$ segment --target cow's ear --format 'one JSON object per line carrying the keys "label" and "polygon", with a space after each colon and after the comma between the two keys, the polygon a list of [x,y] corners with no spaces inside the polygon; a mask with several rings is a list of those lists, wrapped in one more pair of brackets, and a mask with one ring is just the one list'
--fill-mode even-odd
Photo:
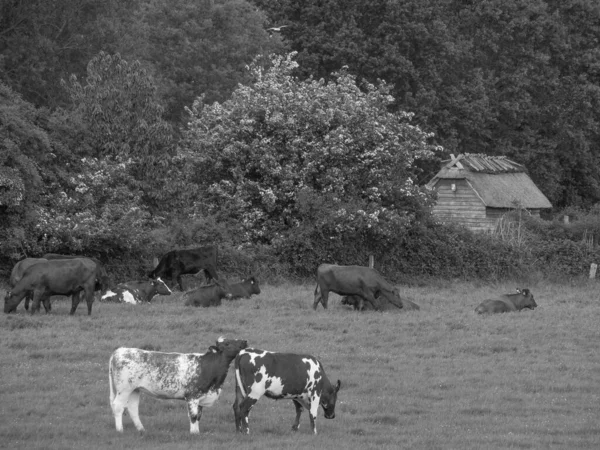
{"label": "cow's ear", "polygon": [[336,393],[340,390],[341,386],[341,382],[342,381],[338,380],[336,385],[335,390]]}

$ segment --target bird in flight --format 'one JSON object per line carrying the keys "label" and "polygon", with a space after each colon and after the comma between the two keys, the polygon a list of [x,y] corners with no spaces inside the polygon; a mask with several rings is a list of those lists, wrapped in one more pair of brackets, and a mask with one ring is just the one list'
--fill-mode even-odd
{"label": "bird in flight", "polygon": [[280,32],[282,28],[288,27],[290,25],[280,25],[282,26],[267,28],[267,31]]}

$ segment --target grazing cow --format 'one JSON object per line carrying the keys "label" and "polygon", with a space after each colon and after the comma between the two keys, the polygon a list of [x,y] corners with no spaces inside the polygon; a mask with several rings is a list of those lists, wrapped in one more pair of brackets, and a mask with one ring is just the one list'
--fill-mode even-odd
{"label": "grazing cow", "polygon": [[[381,298],[380,296],[376,295],[376,298],[380,299],[382,311],[401,311],[420,310],[419,305],[407,299],[403,298],[400,299],[400,303],[393,303]],[[367,302],[365,303],[363,298],[357,295],[349,295],[347,296],[343,296],[341,300],[341,304],[351,306],[356,310],[360,310],[361,305],[363,306],[363,310],[373,310],[373,306]]]}
{"label": "grazing cow", "polygon": [[[21,280],[25,271],[30,267],[38,263],[47,261],[47,259],[39,258],[26,258],[17,262],[13,268],[10,275],[9,284],[11,289],[15,287],[17,283]],[[24,307],[27,311],[29,308],[29,303],[33,297],[33,292],[31,291],[26,294]],[[43,304],[47,313],[51,310],[51,304],[49,298]]]}
{"label": "grazing cow", "polygon": [[519,311],[523,309],[535,309],[537,305],[532,294],[529,289],[521,289],[517,288],[517,292],[512,294],[504,294],[495,299],[489,299],[482,302],[475,310],[478,314],[493,313],[501,313],[515,311]]}
{"label": "grazing cow", "polygon": [[101,297],[102,301],[136,304],[145,303],[150,303],[153,297],[159,294],[162,295],[171,295],[172,291],[168,287],[160,278],[155,280],[133,281],[119,284],[113,289],[108,290],[106,294]]}
{"label": "grazing cow", "polygon": [[304,408],[308,409],[313,434],[317,434],[316,421],[319,405],[323,406],[325,419],[333,419],[335,415],[335,406],[341,383],[339,379],[334,387],[330,382],[320,362],[312,356],[287,353],[277,353],[256,349],[244,349],[237,355],[234,363],[236,379],[236,398],[233,406],[237,431],[249,433],[248,416],[253,405],[264,395],[272,399],[291,399],[296,407],[296,417],[291,429],[297,431],[299,427],[300,416]]}
{"label": "grazing cow", "polygon": [[230,284],[231,300],[243,298],[248,299],[255,294],[257,295],[261,293],[258,281],[254,276],[251,276],[238,283]]}
{"label": "grazing cow", "polygon": [[149,277],[154,279],[160,277],[164,279],[170,278],[173,287],[176,279],[181,291],[184,291],[181,275],[188,274],[195,274],[202,270],[204,271],[208,284],[213,279],[219,279],[216,271],[217,263],[217,256],[218,250],[216,246],[207,246],[197,248],[171,251],[162,256],[156,268],[149,273]]}
{"label": "grazing cow", "polygon": [[[372,304],[375,310],[380,310],[382,299],[393,304],[402,305],[398,292],[393,285],[386,280],[381,274],[374,269],[362,266],[349,266],[326,264],[321,264],[317,270],[317,284],[314,294],[314,301],[313,308],[316,309],[320,301],[327,310],[328,299],[329,291],[334,292],[340,295],[356,295]],[[360,302],[358,309],[362,310],[364,307],[364,302]]]}
{"label": "grazing cow", "polygon": [[106,270],[102,262],[95,258],[91,257],[72,255],[64,255],[52,253],[48,253],[42,256],[48,260],[60,260],[82,258],[86,258],[92,261],[96,264],[96,278],[95,291],[100,291],[100,296],[106,293],[108,289],[109,285],[109,278]]}
{"label": "grazing cow", "polygon": [[190,433],[199,434],[199,422],[203,407],[210,407],[218,400],[231,363],[239,351],[247,347],[247,341],[243,340],[223,339],[222,337],[205,353],[169,353],[130,348],[120,348],[114,351],[109,361],[110,404],[114,415],[116,431],[123,432],[122,414],[126,408],[137,430],[143,432],[144,428],[139,417],[139,399],[142,392],[157,398],[185,400],[187,404],[190,423]]}
{"label": "grazing cow", "polygon": [[203,286],[193,290],[185,292],[182,297],[184,298],[184,305],[187,306],[204,307],[217,306],[221,306],[223,298],[231,299],[231,292],[229,287],[225,280],[214,280],[214,284]]}
{"label": "grazing cow", "polygon": [[96,266],[94,262],[85,258],[79,259],[55,260],[37,263],[26,270],[22,278],[12,290],[8,292],[5,298],[4,312],[9,313],[15,311],[18,305],[28,292],[33,291],[33,305],[31,309],[31,315],[40,309],[40,302],[46,303],[51,295],[72,295],[71,315],[75,313],[80,300],[80,293],[84,292],[89,314],[90,316],[92,309],[94,287],[96,282]]}

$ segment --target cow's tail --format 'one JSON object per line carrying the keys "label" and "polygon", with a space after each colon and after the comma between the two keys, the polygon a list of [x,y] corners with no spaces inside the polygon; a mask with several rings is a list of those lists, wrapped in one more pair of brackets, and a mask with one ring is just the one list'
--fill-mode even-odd
{"label": "cow's tail", "polygon": [[116,396],[116,392],[113,379],[114,373],[113,364],[114,354],[110,357],[109,364],[109,387],[110,393],[109,391],[110,404],[112,410],[112,408],[113,402]]}
{"label": "cow's tail", "polygon": [[247,395],[245,391],[241,377],[240,368],[240,361],[241,355],[238,354],[235,359],[234,364],[235,373],[236,381],[236,388],[241,394],[244,399]]}

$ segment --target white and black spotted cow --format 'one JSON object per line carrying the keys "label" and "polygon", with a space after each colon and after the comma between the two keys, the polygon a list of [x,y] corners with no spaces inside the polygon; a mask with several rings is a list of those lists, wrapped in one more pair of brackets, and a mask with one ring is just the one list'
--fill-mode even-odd
{"label": "white and black spotted cow", "polygon": [[294,431],[298,430],[300,418],[303,408],[308,409],[313,433],[317,435],[316,422],[319,404],[323,407],[325,419],[333,419],[335,415],[335,406],[341,383],[338,379],[336,386],[330,383],[320,362],[312,356],[287,353],[277,353],[256,349],[245,349],[238,354],[235,360],[236,390],[236,398],[233,406],[237,430],[241,432],[249,433],[248,416],[253,405],[264,395],[272,399],[291,399],[296,407],[296,417],[292,427]]}
{"label": "white and black spotted cow", "polygon": [[144,393],[160,399],[178,399],[187,401],[191,434],[199,434],[199,423],[203,407],[210,407],[218,400],[232,360],[248,343],[244,340],[225,339],[221,337],[206,353],[169,353],[143,350],[136,348],[119,348],[110,356],[109,364],[110,404],[114,415],[116,431],[123,432],[122,414],[126,408],[138,432],[145,431],[138,413],[140,394]]}
{"label": "white and black spotted cow", "polygon": [[150,303],[153,297],[157,295],[170,295],[173,293],[166,284],[159,278],[154,280],[138,281],[132,281],[119,284],[114,288],[110,289],[101,297],[101,301],[133,304]]}

